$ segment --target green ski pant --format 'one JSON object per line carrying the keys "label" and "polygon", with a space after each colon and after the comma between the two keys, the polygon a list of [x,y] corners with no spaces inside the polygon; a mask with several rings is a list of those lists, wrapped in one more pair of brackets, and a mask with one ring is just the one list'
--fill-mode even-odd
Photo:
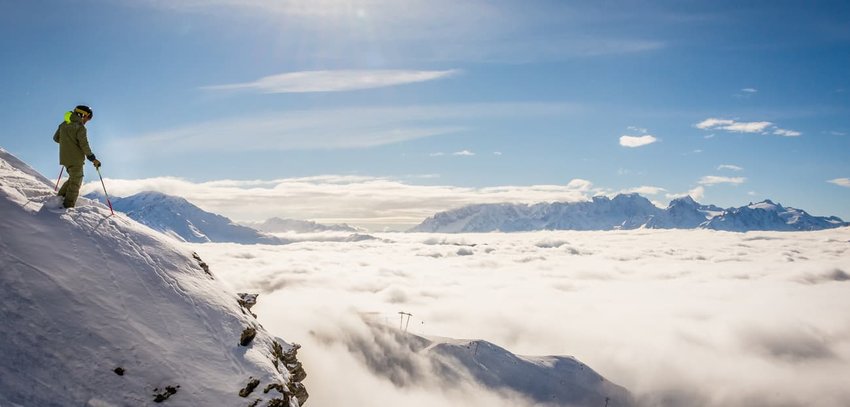
{"label": "green ski pant", "polygon": [[83,173],[84,163],[77,165],[67,166],[65,167],[69,176],[69,179],[65,181],[58,192],[58,195],[64,197],[64,201],[63,205],[67,208],[74,207],[82,184],[84,174]]}

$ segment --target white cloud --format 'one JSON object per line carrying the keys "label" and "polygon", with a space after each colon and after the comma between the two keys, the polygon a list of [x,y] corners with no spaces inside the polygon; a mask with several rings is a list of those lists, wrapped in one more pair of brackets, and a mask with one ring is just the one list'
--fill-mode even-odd
{"label": "white cloud", "polygon": [[850,178],[837,178],[828,181],[826,182],[832,183],[839,186],[846,187],[850,188]]}
{"label": "white cloud", "polygon": [[763,133],[768,127],[773,126],[771,122],[762,121],[756,122],[739,122],[734,120],[726,119],[708,118],[699,123],[694,126],[702,130],[717,129],[733,132],[754,133]]}
{"label": "white cloud", "polygon": [[[395,230],[405,230],[437,212],[476,203],[530,203],[560,201],[565,202],[588,201],[592,190],[592,182],[576,178],[563,185],[504,186],[475,188],[448,186],[431,186],[415,185],[392,179],[375,177],[326,175],[322,176],[268,180],[250,180],[246,181],[226,180],[197,183],[177,178],[153,178],[136,180],[106,179],[110,194],[116,196],[127,196],[143,191],[155,191],[180,196],[206,210],[227,216],[237,221],[260,221],[273,217],[306,219],[329,223],[346,223],[380,231],[387,226]],[[100,181],[85,184],[83,193],[101,190]]]}
{"label": "white cloud", "polygon": [[458,74],[459,70],[428,71],[402,70],[325,70],[321,71],[309,71],[291,72],[264,77],[252,82],[221,85],[206,86],[202,89],[217,90],[254,90],[264,93],[295,93],[348,91],[393,86],[427,81],[445,78]]}
{"label": "white cloud", "polygon": [[[846,387],[849,333],[845,322],[850,296],[834,294],[846,289],[846,230],[814,232],[755,232],[743,234],[708,231],[637,230],[600,232],[554,231],[512,234],[379,234],[380,240],[351,243],[310,241],[276,247],[229,244],[192,244],[218,278],[239,291],[263,293],[253,310],[270,333],[304,344],[299,356],[309,374],[308,389],[316,406],[355,405],[503,407],[522,404],[471,385],[463,375],[448,387],[435,386],[435,375],[415,375],[402,386],[392,384],[384,371],[366,367],[362,348],[351,345],[395,342],[366,328],[357,313],[369,313],[371,319],[397,330],[399,310],[412,313],[409,330],[416,334],[457,338],[484,339],[522,355],[573,355],[611,381],[630,389],[640,405],[731,407],[760,405],[807,406],[815,400],[827,406],[850,406],[850,392]],[[404,364],[416,368],[425,362],[412,355]],[[374,359],[388,360],[387,355],[375,347]]]}
{"label": "white cloud", "polygon": [[637,193],[643,195],[656,195],[661,193],[667,191],[666,189],[660,187],[650,186],[640,186],[620,191],[623,193]]}
{"label": "white cloud", "polygon": [[758,92],[757,89],[753,88],[744,88],[740,90],[746,93],[756,93]]}
{"label": "white cloud", "polygon": [[699,201],[703,199],[705,195],[705,188],[702,186],[698,186],[684,193],[675,193],[671,194],[669,193],[665,195],[669,199],[681,198],[682,197],[689,196],[695,200]]}
{"label": "white cloud", "polygon": [[732,184],[736,185],[744,183],[747,179],[744,177],[734,177],[712,176],[704,176],[697,182],[701,185],[709,185],[726,184]]}
{"label": "white cloud", "polygon": [[730,164],[722,164],[717,167],[718,170],[724,170],[741,171],[744,169],[743,168],[739,166]]}
{"label": "white cloud", "polygon": [[492,153],[497,156],[501,156],[504,154],[501,152],[497,151]]}
{"label": "white cloud", "polygon": [[648,129],[634,126],[628,126],[627,128],[628,130],[642,134],[646,134],[648,131]]}
{"label": "white cloud", "polygon": [[461,150],[463,151],[459,151],[452,153],[452,155],[457,156],[472,156],[476,155],[475,153],[468,150]]}
{"label": "white cloud", "polygon": [[844,136],[848,133],[837,131],[830,131],[829,134],[837,136]]}
{"label": "white cloud", "polygon": [[[417,139],[466,131],[463,122],[481,118],[502,117],[530,117],[569,114],[580,110],[575,105],[520,103],[516,104],[483,104],[389,107],[366,107],[317,110],[286,111],[263,114],[251,114],[197,123],[135,136],[115,139],[109,149],[116,152],[127,151],[161,154],[182,154],[186,152],[220,151],[226,152],[319,149],[366,148]],[[168,150],[160,147],[165,144],[169,145]]]}
{"label": "white cloud", "polygon": [[775,128],[773,132],[774,135],[777,135],[789,137],[795,137],[803,135],[801,134],[803,133],[797,131],[778,128]]}
{"label": "white cloud", "polygon": [[[728,132],[770,134],[788,137],[794,137],[803,135],[798,131],[785,129],[775,126],[774,123],[766,121],[744,122],[728,119],[708,118],[694,125],[697,128],[705,130],[723,130]],[[705,138],[713,137],[713,134]]]}
{"label": "white cloud", "polygon": [[619,142],[620,145],[625,147],[634,148],[643,146],[657,142],[657,140],[653,135],[634,136],[624,135],[620,137]]}

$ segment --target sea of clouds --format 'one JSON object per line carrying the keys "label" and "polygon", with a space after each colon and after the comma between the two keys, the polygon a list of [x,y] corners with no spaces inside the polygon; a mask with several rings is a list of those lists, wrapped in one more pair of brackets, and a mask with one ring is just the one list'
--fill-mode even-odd
{"label": "sea of clouds", "polygon": [[[193,245],[216,274],[236,290],[261,293],[256,311],[262,324],[277,336],[305,345],[299,355],[308,372],[309,406],[324,407],[343,405],[406,405],[518,406],[535,404],[517,395],[485,388],[467,377],[440,378],[429,358],[411,352],[391,334],[399,326],[399,311],[413,313],[408,330],[420,335],[487,340],[522,355],[573,355],[613,382],[628,388],[641,406],[753,406],[850,405],[850,249],[850,228],[826,231],[794,233],[772,232],[734,233],[700,230],[581,232],[568,231],[501,234],[378,234],[376,239],[347,242],[317,237],[284,246],[221,244]],[[374,322],[393,329],[374,329]]]}

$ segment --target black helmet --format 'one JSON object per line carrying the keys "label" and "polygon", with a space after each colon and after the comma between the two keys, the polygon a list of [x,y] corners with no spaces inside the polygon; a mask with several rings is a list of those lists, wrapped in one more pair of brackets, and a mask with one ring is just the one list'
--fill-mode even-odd
{"label": "black helmet", "polygon": [[87,106],[83,105],[78,105],[74,110],[74,112],[85,118],[87,118],[91,119],[93,116],[93,112],[91,108]]}

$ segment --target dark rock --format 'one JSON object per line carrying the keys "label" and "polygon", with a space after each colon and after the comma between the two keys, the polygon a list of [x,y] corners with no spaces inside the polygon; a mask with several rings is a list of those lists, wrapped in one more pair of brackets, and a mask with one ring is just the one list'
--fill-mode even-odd
{"label": "dark rock", "polygon": [[154,389],[155,394],[154,395],[154,402],[160,403],[166,400],[176,393],[180,386],[178,385],[176,386],[166,386],[164,391],[160,393],[156,393],[160,390],[157,388]]}
{"label": "dark rock", "polygon": [[255,407],[259,405],[259,403],[263,400],[259,399],[255,399],[255,401],[251,403],[248,407]]}
{"label": "dark rock", "polygon": [[290,393],[298,400],[299,406],[303,406],[306,402],[309,396],[305,386],[301,383],[297,382],[291,382],[287,384]]}
{"label": "dark rock", "polygon": [[237,300],[240,306],[249,312],[252,316],[257,317],[254,313],[250,311],[253,306],[256,305],[257,301],[258,294],[238,293],[239,299]]}
{"label": "dark rock", "polygon": [[212,277],[213,277],[208,265],[204,262],[196,252],[193,252],[192,255],[193,257],[198,263],[205,273]]}
{"label": "dark rock", "polygon": [[249,377],[249,380],[245,387],[239,391],[240,398],[241,397],[248,397],[260,383],[260,379],[254,379],[253,377]]}
{"label": "dark rock", "polygon": [[289,407],[289,403],[288,398],[284,399],[282,399],[276,398],[276,399],[269,400],[271,401],[267,404],[267,407]]}
{"label": "dark rock", "polygon": [[274,389],[278,390],[281,394],[288,394],[287,391],[286,387],[279,383],[272,383],[268,385],[267,385],[263,391],[264,393],[268,393],[270,390]]}
{"label": "dark rock", "polygon": [[125,372],[125,369],[121,368],[123,367],[118,367],[113,370],[115,374],[120,375],[118,376],[123,376]]}
{"label": "dark rock", "polygon": [[239,344],[242,346],[246,346],[255,338],[256,334],[256,329],[252,327],[246,327],[243,331],[241,335]]}

